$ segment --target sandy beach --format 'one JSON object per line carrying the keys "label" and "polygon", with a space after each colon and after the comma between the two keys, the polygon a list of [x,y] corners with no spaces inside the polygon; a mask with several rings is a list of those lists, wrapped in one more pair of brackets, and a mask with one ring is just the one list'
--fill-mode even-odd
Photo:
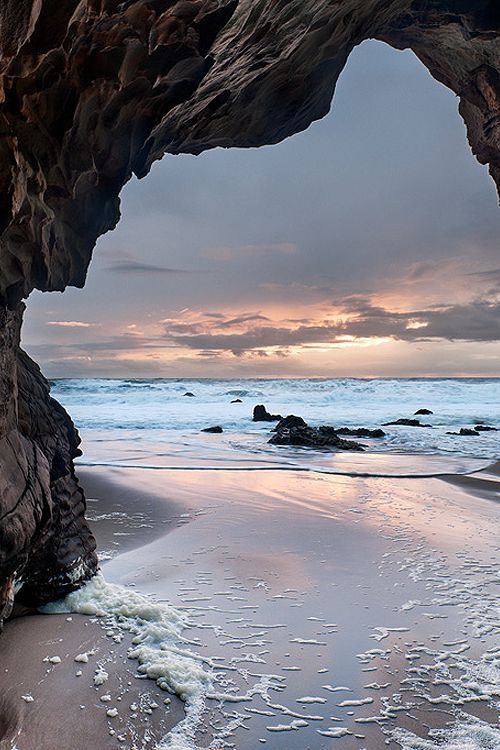
{"label": "sandy beach", "polygon": [[[190,747],[227,746],[248,750],[264,745],[274,750],[335,748],[376,750],[387,747],[432,748],[441,744],[416,745],[414,736],[426,737],[430,727],[445,728],[451,741],[454,731],[485,732],[485,725],[469,726],[477,718],[494,725],[492,674],[496,645],[495,586],[498,582],[500,491],[497,467],[470,477],[428,478],[366,478],[294,472],[116,469],[96,468],[81,471],[106,580],[169,603],[188,617],[191,648],[211,661],[219,695],[231,696],[231,701],[211,700]],[[38,615],[20,617],[7,623],[0,643],[3,747],[30,750],[37,748],[151,748],[160,744],[183,715],[183,703],[137,673],[137,662],[126,657],[131,638],[108,620],[76,614]],[[74,661],[83,653],[89,660]]]}

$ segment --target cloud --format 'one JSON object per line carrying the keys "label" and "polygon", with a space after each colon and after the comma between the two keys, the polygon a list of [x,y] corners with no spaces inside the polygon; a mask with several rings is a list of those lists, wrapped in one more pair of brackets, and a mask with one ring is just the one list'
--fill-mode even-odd
{"label": "cloud", "polygon": [[219,323],[219,327],[228,328],[242,325],[246,323],[258,321],[269,321],[269,318],[259,313],[247,313],[224,321]]}
{"label": "cloud", "polygon": [[495,269],[471,272],[467,275],[480,278],[489,281],[500,281],[500,269],[499,268]]}
{"label": "cloud", "polygon": [[[203,312],[187,307],[165,319],[140,323],[112,333],[101,327],[93,334],[68,343],[56,342],[44,350],[35,344],[32,348],[39,355],[52,358],[81,357],[122,359],[129,354],[141,358],[157,356],[172,357],[174,351],[188,351],[203,359],[232,356],[249,359],[303,354],[307,358],[310,349],[324,350],[341,346],[365,346],[387,342],[421,343],[442,341],[487,343],[500,341],[500,295],[486,299],[483,295],[468,301],[446,304],[442,303],[413,308],[401,309],[383,297],[367,294],[353,294],[338,298],[334,303],[299,311],[306,314],[287,317],[255,310],[223,312]],[[94,328],[97,324],[69,320],[65,321],[49,321],[48,325],[66,328]]]}
{"label": "cloud", "polygon": [[259,257],[265,255],[293,255],[298,253],[298,246],[294,243],[276,243],[272,244],[260,244],[246,245],[234,247],[225,246],[217,247],[209,247],[202,251],[203,257],[211,260],[223,262],[235,260],[240,260],[246,257]]}
{"label": "cloud", "polygon": [[200,351],[226,351],[238,356],[248,353],[261,353],[271,349],[281,352],[293,347],[305,347],[343,344],[349,342],[383,339],[389,339],[410,342],[421,342],[435,340],[478,342],[500,341],[500,301],[487,301],[480,299],[465,304],[442,305],[420,310],[395,311],[373,303],[370,298],[359,296],[348,297],[339,304],[336,315],[319,319],[302,320],[298,323],[289,319],[274,321],[260,314],[246,314],[221,321],[194,319],[169,323],[165,328],[165,335],[176,346]]}
{"label": "cloud", "polygon": [[126,259],[109,264],[106,268],[107,271],[142,274],[149,273],[174,274],[182,274],[197,273],[197,271],[167,267]]}
{"label": "cloud", "polygon": [[100,324],[84,322],[82,321],[48,321],[45,325],[51,326],[69,328],[90,328],[99,326]]}
{"label": "cloud", "polygon": [[500,269],[497,268],[493,269],[473,272],[468,274],[468,277],[477,281],[487,289],[487,295],[493,295],[500,294]]}

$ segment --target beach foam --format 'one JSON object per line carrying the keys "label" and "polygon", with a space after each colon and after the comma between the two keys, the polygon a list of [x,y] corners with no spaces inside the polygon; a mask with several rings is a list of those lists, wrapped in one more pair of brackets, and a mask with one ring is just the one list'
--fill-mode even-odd
{"label": "beach foam", "polygon": [[124,587],[107,583],[102,575],[97,575],[79,590],[70,594],[64,599],[45,606],[42,611],[46,613],[77,613],[106,619],[105,628],[115,627],[132,635],[132,644],[128,652],[129,658],[139,661],[138,672],[156,681],[157,685],[182,699],[185,704],[185,717],[164,740],[161,747],[170,750],[191,750],[195,748],[194,737],[206,710],[207,693],[213,691],[214,673],[210,661],[192,652],[183,633],[188,624],[187,617],[168,605],[156,603],[150,598]]}
{"label": "beach foam", "polygon": [[431,730],[430,735],[431,739],[423,739],[406,730],[399,728],[392,730],[388,735],[401,745],[402,750],[497,750],[500,746],[500,732],[497,728],[479,721],[471,721],[459,723],[451,729]]}

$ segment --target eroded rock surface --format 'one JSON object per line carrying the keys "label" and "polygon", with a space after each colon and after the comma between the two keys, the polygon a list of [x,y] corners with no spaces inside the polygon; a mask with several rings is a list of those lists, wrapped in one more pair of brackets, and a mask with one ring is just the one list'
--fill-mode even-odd
{"label": "eroded rock surface", "polygon": [[84,502],[72,465],[77,439],[68,417],[50,398],[45,380],[18,349],[20,312],[15,306],[33,290],[63,290],[67,285],[83,286],[96,239],[119,221],[119,191],[134,173],[141,178],[164,153],[197,153],[216,146],[256,146],[277,142],[302,129],[328,112],[338,78],[353,48],[367,38],[380,39],[398,48],[412,48],[433,76],[460,96],[460,108],[472,149],[500,186],[500,5],[494,0],[130,0],[5,0],[0,3],[0,504],[0,619],[9,608],[14,584],[23,579],[26,599],[44,598],[80,581],[96,567],[93,542],[83,519]]}
{"label": "eroded rock surface", "polygon": [[310,447],[315,448],[328,448],[336,450],[341,450],[364,451],[364,446],[358,442],[346,440],[340,437],[337,430],[332,426],[324,425],[316,427],[312,427],[306,424],[305,426],[301,425],[294,425],[280,429],[270,438],[269,443],[282,446],[286,445]]}
{"label": "eroded rock surface", "polygon": [[385,437],[386,433],[382,429],[378,428],[373,429],[361,427],[359,428],[342,427],[340,428],[336,428],[337,433],[340,435],[347,435],[352,437],[365,438],[380,438]]}
{"label": "eroded rock surface", "polygon": [[396,420],[383,423],[383,426],[401,426],[420,427],[429,428],[433,426],[431,424],[421,423],[421,421],[416,419],[401,418]]}
{"label": "eroded rock surface", "polygon": [[284,420],[282,416],[278,414],[273,414],[267,411],[266,405],[259,404],[254,407],[253,412],[253,422],[268,422],[279,421]]}
{"label": "eroded rock surface", "polygon": [[63,290],[68,284],[82,286],[97,236],[115,226],[119,216],[119,191],[133,173],[142,177],[163,153],[197,153],[216,146],[256,146],[278,142],[328,113],[337,80],[353,48],[367,38],[381,39],[398,48],[411,48],[432,74],[460,96],[460,111],[466,123],[472,149],[500,185],[500,6],[493,0],[254,0],[65,0],[4,0],[0,7],[0,189],[0,298],[12,304],[34,289]]}
{"label": "eroded rock surface", "polygon": [[294,415],[288,415],[280,420],[277,425],[273,428],[273,432],[277,432],[294,427],[307,427],[308,425],[302,417]]}
{"label": "eroded rock surface", "polygon": [[10,332],[1,343],[0,360],[9,363],[12,390],[2,395],[8,399],[9,409],[2,408],[0,428],[0,622],[10,614],[16,589],[18,598],[25,604],[34,606],[66,594],[96,572],[97,564],[94,539],[85,521],[85,499],[74,472],[73,460],[79,453],[79,437],[67,412],[50,396],[49,386],[38,367],[18,346],[22,311],[20,306],[9,313],[3,330]]}

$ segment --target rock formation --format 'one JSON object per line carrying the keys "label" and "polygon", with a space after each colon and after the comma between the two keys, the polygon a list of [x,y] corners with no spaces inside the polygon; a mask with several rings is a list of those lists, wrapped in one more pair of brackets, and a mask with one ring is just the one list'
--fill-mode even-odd
{"label": "rock formation", "polygon": [[267,422],[278,421],[283,419],[282,415],[276,414],[272,414],[267,411],[265,405],[259,404],[254,407],[253,412],[253,422],[260,422],[262,421]]}
{"label": "rock formation", "polygon": [[20,602],[36,606],[73,590],[97,570],[97,562],[94,539],[85,521],[85,498],[74,472],[73,460],[80,452],[78,447],[80,439],[68,414],[49,394],[49,385],[34,362],[19,347],[19,334],[22,316],[22,304],[7,313],[2,322],[2,371],[0,459],[0,623],[11,611],[15,590]]}
{"label": "rock formation", "polygon": [[285,445],[311,447],[312,448],[330,448],[336,450],[341,450],[364,451],[364,446],[357,442],[345,440],[339,436],[337,431],[334,427],[327,425],[323,425],[316,427],[312,427],[306,424],[304,425],[293,424],[290,426],[284,426],[276,431],[274,435],[269,439],[268,443],[282,446]]}
{"label": "rock formation", "polygon": [[347,435],[352,437],[365,438],[380,438],[385,437],[386,433],[380,428],[373,429],[361,427],[362,428],[354,428],[342,427],[336,429],[337,434],[342,435]]}
{"label": "rock formation", "polygon": [[383,426],[402,426],[419,427],[423,427],[428,428],[433,426],[429,424],[420,423],[421,420],[404,418],[401,418],[396,420],[383,423]]}
{"label": "rock formation", "polygon": [[34,290],[62,290],[69,285],[82,287],[96,239],[119,221],[119,191],[134,173],[141,178],[164,153],[197,153],[216,146],[256,146],[278,142],[327,114],[338,78],[353,48],[367,38],[379,39],[395,47],[412,49],[433,75],[458,95],[472,151],[500,186],[500,6],[493,0],[173,0],[5,0],[0,5],[0,367],[0,620],[10,606],[14,584],[32,598],[46,598],[80,582],[96,568],[93,544],[83,519],[84,502],[71,465],[78,441],[66,415],[49,397],[47,385],[33,365],[19,351],[20,302]]}
{"label": "rock formation", "polygon": [[277,425],[273,428],[272,432],[277,432],[294,427],[307,427],[308,425],[302,417],[294,415],[288,415],[280,420]]}

